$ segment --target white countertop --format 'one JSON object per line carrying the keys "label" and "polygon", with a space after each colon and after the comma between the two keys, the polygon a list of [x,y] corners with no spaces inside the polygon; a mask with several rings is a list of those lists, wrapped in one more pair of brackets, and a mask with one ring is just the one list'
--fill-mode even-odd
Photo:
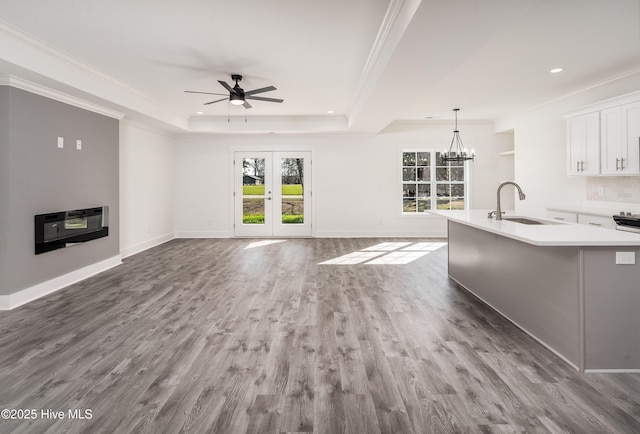
{"label": "white countertop", "polygon": [[599,208],[579,207],[574,207],[552,206],[548,206],[547,209],[553,211],[569,212],[569,213],[593,215],[607,217],[611,218],[614,214],[618,214],[620,212],[616,212],[606,209]]}
{"label": "white countertop", "polygon": [[543,246],[640,246],[640,234],[614,230],[573,223],[560,222],[532,217],[536,220],[544,220],[552,223],[548,225],[530,225],[504,220],[498,220],[486,217],[490,210],[455,210],[451,211],[430,211],[431,213],[444,217],[449,220],[534,245]]}
{"label": "white countertop", "polygon": [[551,210],[581,214],[586,214],[607,217],[617,215],[622,212],[640,213],[640,204],[632,203],[603,202],[595,201],[584,201],[581,206],[550,205],[546,207],[547,210]]}

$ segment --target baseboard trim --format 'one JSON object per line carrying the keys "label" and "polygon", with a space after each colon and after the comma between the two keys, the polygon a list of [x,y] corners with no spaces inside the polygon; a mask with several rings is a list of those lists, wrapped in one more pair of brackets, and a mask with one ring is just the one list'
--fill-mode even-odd
{"label": "baseboard trim", "polygon": [[317,231],[314,236],[318,238],[447,238],[447,232],[438,230],[428,231],[404,230],[394,231],[390,231]]}
{"label": "baseboard trim", "polygon": [[121,250],[121,258],[126,258],[151,248],[155,247],[164,243],[170,241],[175,238],[175,233],[169,233],[134,245]]}
{"label": "baseboard trim", "polygon": [[175,238],[233,238],[233,233],[226,231],[177,231],[175,234]]}
{"label": "baseboard trim", "polygon": [[122,264],[122,257],[117,255],[94,264],[82,268],[39,284],[8,295],[0,295],[0,310],[11,310],[42,297],[57,291],[75,283],[119,265]]}

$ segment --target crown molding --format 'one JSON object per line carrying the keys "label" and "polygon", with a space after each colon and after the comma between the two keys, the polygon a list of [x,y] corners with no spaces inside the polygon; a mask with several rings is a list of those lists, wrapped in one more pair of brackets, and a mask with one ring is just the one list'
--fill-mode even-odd
{"label": "crown molding", "polygon": [[349,115],[349,123],[351,124],[354,117],[358,114],[365,103],[372,89],[376,84],[418,8],[423,0],[391,0],[364,66],[354,94]]}
{"label": "crown molding", "polygon": [[97,78],[121,89],[153,103],[159,106],[159,103],[136,89],[81,61],[69,54],[27,33],[4,22],[0,21],[0,30],[9,34],[21,42],[42,52],[46,53],[54,58],[62,61]]}
{"label": "crown molding", "polygon": [[381,56],[386,43],[389,39],[391,33],[397,21],[405,1],[406,0],[392,0],[388,7],[369,54],[364,66],[357,89],[363,88],[365,83],[368,81],[371,76],[375,66]]}
{"label": "crown molding", "polygon": [[[608,85],[612,85],[623,80],[640,76],[640,67],[637,67],[614,75],[557,97],[543,102],[511,114],[494,119],[496,124],[503,124],[512,118],[527,113],[531,112],[578,95],[599,89]],[[572,111],[562,114],[565,118],[598,110],[616,105],[615,101],[623,101],[619,104],[636,101],[640,99],[640,91],[635,91],[593,103]]]}
{"label": "crown molding", "polygon": [[16,88],[67,104],[86,110],[106,116],[120,120],[125,116],[124,114],[81,99],[64,93],[18,77],[6,74],[0,74],[0,85],[8,86]]}
{"label": "crown molding", "polygon": [[[176,129],[186,129],[187,119],[144,93],[122,82],[41,40],[0,20],[0,38],[6,45],[6,56],[3,60],[24,70],[39,73],[46,68],[55,74],[48,72],[44,74],[51,79],[133,111]],[[120,119],[124,114],[39,85],[31,83],[26,90],[70,104]],[[48,89],[41,94],[38,87]],[[54,95],[61,95],[60,99]]]}

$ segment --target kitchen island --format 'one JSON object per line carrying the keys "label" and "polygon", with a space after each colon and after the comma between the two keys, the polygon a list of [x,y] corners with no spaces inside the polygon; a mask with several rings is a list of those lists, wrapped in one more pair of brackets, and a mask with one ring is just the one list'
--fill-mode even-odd
{"label": "kitchen island", "polygon": [[[497,220],[487,217],[488,210],[466,210],[462,211],[431,211],[448,219],[449,244],[448,271],[450,277],[576,368],[588,372],[640,372],[640,266],[635,259],[640,259],[640,235],[584,225],[537,219],[541,224],[524,224],[509,220]],[[628,260],[633,257],[633,264],[619,264]]]}

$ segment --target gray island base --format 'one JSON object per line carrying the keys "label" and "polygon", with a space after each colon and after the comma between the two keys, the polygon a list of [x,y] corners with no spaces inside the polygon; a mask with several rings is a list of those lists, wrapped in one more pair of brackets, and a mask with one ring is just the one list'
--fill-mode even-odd
{"label": "gray island base", "polygon": [[[597,232],[592,237],[586,236],[583,243],[573,240],[547,243],[544,236],[535,236],[527,243],[527,231],[536,231],[535,227],[522,229],[513,222],[502,223],[478,220],[481,224],[474,224],[468,213],[453,219],[447,212],[436,212],[448,218],[449,255],[448,262],[449,276],[474,295],[489,305],[577,369],[586,372],[640,372],[640,264],[624,265],[616,264],[616,252],[633,252],[640,260],[640,235],[623,240],[616,231],[589,227],[592,231],[609,231],[612,245],[606,245],[607,233]],[[570,233],[573,228],[567,226],[553,229],[538,228],[542,231],[564,230]]]}

